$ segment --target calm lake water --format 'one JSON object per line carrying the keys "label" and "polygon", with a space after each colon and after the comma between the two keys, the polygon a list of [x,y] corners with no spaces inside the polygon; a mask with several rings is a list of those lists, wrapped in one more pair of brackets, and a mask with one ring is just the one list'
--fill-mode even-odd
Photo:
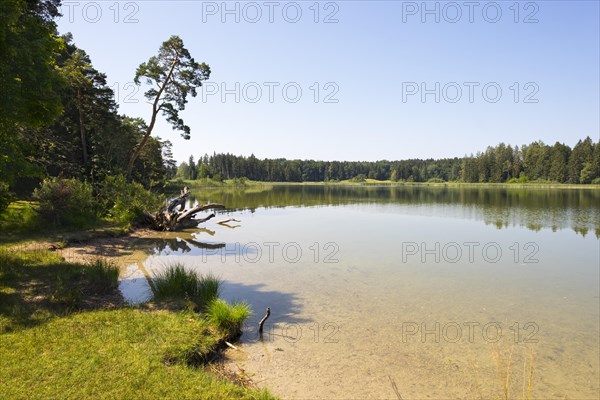
{"label": "calm lake water", "polygon": [[[195,190],[195,201],[224,203],[229,209],[195,231],[171,234],[138,243],[148,256],[141,269],[131,266],[122,286],[132,301],[146,296],[142,269],[151,274],[175,259],[202,273],[212,272],[224,279],[223,297],[231,301],[247,300],[256,314],[246,326],[240,351],[229,352],[233,369],[244,368],[260,386],[265,386],[284,398],[397,398],[396,389],[403,399],[440,398],[527,398],[530,389],[533,398],[597,399],[600,394],[600,190],[410,187],[276,186],[241,190]],[[257,337],[256,326],[268,306],[272,309],[262,341]],[[238,219],[225,226],[215,222],[228,218]]]}

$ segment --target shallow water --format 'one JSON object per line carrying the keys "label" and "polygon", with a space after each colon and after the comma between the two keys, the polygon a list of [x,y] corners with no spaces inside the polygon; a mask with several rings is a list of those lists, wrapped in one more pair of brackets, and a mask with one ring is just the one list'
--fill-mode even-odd
{"label": "shallow water", "polygon": [[[254,373],[253,380],[285,398],[397,398],[394,386],[403,398],[503,398],[506,390],[510,398],[523,398],[530,389],[534,398],[598,398],[600,387],[600,192],[591,190],[501,189],[403,187],[277,186],[239,191],[203,191],[196,200],[225,203],[230,208],[195,232],[173,233],[138,245],[150,255],[142,266],[150,275],[175,259],[203,273],[211,271],[225,280],[223,295],[227,300],[248,300],[257,314],[244,330],[242,352],[231,352],[231,364]],[[140,299],[139,273],[132,266],[122,284]],[[262,340],[257,337],[256,324],[268,306],[272,312]],[[215,222],[227,217],[241,220],[224,226]]]}

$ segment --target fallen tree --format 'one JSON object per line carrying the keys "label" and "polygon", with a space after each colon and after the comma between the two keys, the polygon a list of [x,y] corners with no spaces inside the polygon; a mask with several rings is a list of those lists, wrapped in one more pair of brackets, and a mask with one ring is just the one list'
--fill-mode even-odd
{"label": "fallen tree", "polygon": [[196,214],[202,211],[224,209],[224,205],[215,203],[211,203],[203,205],[197,205],[189,210],[185,210],[185,204],[190,194],[189,187],[184,187],[179,197],[173,200],[166,206],[161,207],[157,212],[153,214],[147,211],[143,211],[150,228],[161,231],[174,231],[189,228],[194,228],[199,224],[207,221],[216,216],[213,212],[204,218],[196,218]]}

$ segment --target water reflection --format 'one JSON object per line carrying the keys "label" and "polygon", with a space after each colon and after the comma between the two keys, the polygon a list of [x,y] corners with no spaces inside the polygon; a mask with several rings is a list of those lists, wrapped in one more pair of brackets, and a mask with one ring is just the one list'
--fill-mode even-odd
{"label": "water reflection", "polygon": [[154,255],[168,255],[173,253],[192,254],[193,249],[211,249],[209,250],[219,249],[225,247],[225,243],[212,243],[199,241],[191,238],[183,238],[178,236],[176,237],[156,239],[155,238]]}
{"label": "water reflection", "polygon": [[[261,186],[238,189],[192,189],[195,196],[190,202],[215,202],[225,204],[229,210],[249,210],[253,212],[259,208],[302,206],[337,206],[359,204],[393,204],[419,208],[419,212],[437,216],[451,216],[479,220],[488,225],[494,225],[499,229],[510,227],[525,227],[534,231],[548,228],[554,231],[571,228],[575,233],[585,236],[592,231],[600,239],[600,190],[590,189],[504,188],[399,186],[395,187],[384,186],[300,185]],[[233,222],[230,227],[237,227]]]}

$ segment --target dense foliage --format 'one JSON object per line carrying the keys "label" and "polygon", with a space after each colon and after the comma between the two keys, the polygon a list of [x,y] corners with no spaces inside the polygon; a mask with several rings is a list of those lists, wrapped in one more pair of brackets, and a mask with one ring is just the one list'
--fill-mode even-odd
{"label": "dense foliage", "polygon": [[103,216],[123,224],[139,222],[143,217],[144,210],[154,210],[159,208],[162,204],[162,198],[158,196],[146,189],[140,184],[136,182],[128,182],[122,174],[118,176],[109,176],[101,183],[99,193],[98,200],[100,208],[103,212]]}
{"label": "dense foliage", "polygon": [[54,19],[59,16],[60,0],[8,0],[0,2],[0,141],[0,183],[3,182],[0,198],[5,199],[5,184],[18,193],[30,193],[36,183],[48,177],[72,178],[92,183],[95,192],[98,184],[107,177],[126,173],[131,154],[138,148],[138,156],[132,166],[129,177],[149,188],[160,186],[170,177],[169,172],[174,170],[174,162],[171,157],[171,143],[155,137],[148,137],[144,146],[139,146],[148,129],[144,120],[131,118],[118,114],[113,90],[107,84],[106,75],[95,69],[87,53],[75,45],[70,34],[59,36]]}
{"label": "dense foliage", "polygon": [[83,227],[95,221],[98,213],[97,204],[94,198],[91,185],[76,179],[51,178],[43,181],[40,187],[35,190],[34,197],[40,204],[40,214],[43,219],[55,226],[66,225]]}
{"label": "dense foliage", "polygon": [[28,159],[34,150],[23,134],[23,128],[37,127],[49,123],[60,113],[62,108],[58,93],[63,83],[60,75],[56,72],[54,58],[62,42],[55,37],[56,27],[52,19],[58,15],[57,7],[58,0],[31,1],[7,0],[0,2],[0,142],[0,182],[11,184],[20,176],[36,174],[36,170]]}
{"label": "dense foliage", "polygon": [[109,176],[97,185],[98,194],[94,194],[93,186],[86,182],[73,178],[46,178],[33,193],[33,198],[39,202],[38,213],[44,221],[56,227],[63,226],[84,227],[92,225],[98,222],[100,217],[126,225],[142,221],[144,210],[152,210],[157,209],[162,205],[163,201],[161,197],[144,188],[140,183],[127,181],[123,175]]}
{"label": "dense foliage", "polygon": [[568,145],[557,143],[551,146],[538,141],[521,147],[506,145],[502,143],[477,154],[460,158],[440,159],[362,162],[271,159],[258,159],[253,155],[247,157],[224,154],[205,155],[195,162],[192,155],[188,161],[180,164],[177,171],[177,177],[192,180],[205,178],[230,179],[245,177],[257,181],[286,182],[312,182],[346,180],[360,183],[368,179],[414,182],[438,182],[449,181],[502,183],[511,182],[545,181],[563,183],[600,183],[600,142],[595,143],[588,137],[577,143],[572,150]]}

